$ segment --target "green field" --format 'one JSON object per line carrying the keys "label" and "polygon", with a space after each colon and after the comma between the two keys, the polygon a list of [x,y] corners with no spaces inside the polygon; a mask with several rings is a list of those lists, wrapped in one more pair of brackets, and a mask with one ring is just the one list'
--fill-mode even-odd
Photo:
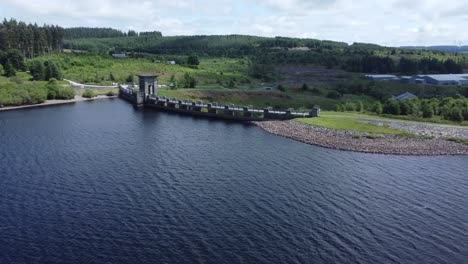
{"label": "green field", "polygon": [[297,121],[308,124],[327,128],[331,129],[344,130],[348,130],[378,134],[406,135],[408,134],[407,132],[400,130],[384,126],[379,126],[371,124],[364,123],[359,120],[360,117],[366,117],[366,115],[345,113],[322,112],[320,117],[314,118],[302,118],[296,119]]}
{"label": "green field", "polygon": [[[155,62],[154,60],[142,58],[138,59],[129,58],[123,59],[115,59],[109,56],[91,55],[67,53],[42,56],[35,59],[35,60],[55,62],[60,68],[64,77],[80,83],[93,84],[108,85],[112,82],[125,82],[129,75],[148,74],[153,74],[158,75],[158,79],[161,84],[168,84],[170,78],[173,74],[176,79],[181,79],[185,73],[193,74],[200,85],[223,85],[228,81],[233,80],[238,84],[250,84],[253,80],[247,75],[249,63],[249,59],[211,58],[200,58],[200,65],[191,67],[179,65],[173,65],[162,62]],[[111,80],[111,73],[114,79],[115,80]]]}

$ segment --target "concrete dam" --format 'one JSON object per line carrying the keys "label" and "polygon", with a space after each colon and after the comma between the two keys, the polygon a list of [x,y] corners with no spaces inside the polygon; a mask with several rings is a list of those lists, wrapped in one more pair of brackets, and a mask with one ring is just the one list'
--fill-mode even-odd
{"label": "concrete dam", "polygon": [[319,108],[315,107],[309,112],[298,112],[291,110],[278,111],[270,108],[259,109],[252,107],[243,107],[228,105],[222,105],[215,103],[207,103],[179,100],[174,98],[170,99],[165,97],[159,97],[157,94],[157,76],[153,75],[139,75],[139,88],[137,92],[130,86],[119,85],[119,97],[130,102],[136,106],[141,107],[154,108],[162,111],[173,112],[188,115],[242,121],[259,121],[286,120],[303,117],[317,117],[320,112]]}

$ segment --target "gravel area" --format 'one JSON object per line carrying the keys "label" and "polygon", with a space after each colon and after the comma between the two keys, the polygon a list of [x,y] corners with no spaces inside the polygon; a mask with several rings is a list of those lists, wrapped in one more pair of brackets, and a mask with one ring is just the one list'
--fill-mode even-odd
{"label": "gravel area", "polygon": [[384,138],[367,138],[367,133],[342,130],[336,130],[313,126],[291,120],[287,121],[275,121],[253,122],[256,125],[268,132],[277,135],[289,138],[306,143],[334,149],[363,152],[388,154],[409,155],[468,155],[468,145],[448,141],[440,136],[432,139],[422,139],[390,135],[382,135]]}
{"label": "gravel area", "polygon": [[437,138],[457,138],[468,139],[468,127],[438,124],[424,123],[407,121],[391,120],[382,120],[378,119],[374,120],[370,119],[361,119],[362,122],[364,122],[381,126],[386,126],[397,129],[403,130],[414,134],[427,136],[431,136]]}

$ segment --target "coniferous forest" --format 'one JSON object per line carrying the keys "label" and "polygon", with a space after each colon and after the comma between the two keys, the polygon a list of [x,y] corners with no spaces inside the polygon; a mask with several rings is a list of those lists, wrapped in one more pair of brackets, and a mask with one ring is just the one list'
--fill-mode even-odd
{"label": "coniferous forest", "polygon": [[[7,77],[8,82],[0,83],[0,105],[12,105],[38,103],[46,99],[71,98],[73,93],[61,87],[60,80],[65,77],[82,83],[132,82],[141,70],[154,69],[160,74],[160,81],[172,83],[172,88],[196,87],[200,85],[217,86],[234,90],[239,87],[253,87],[264,82],[271,83],[280,82],[286,77],[277,72],[277,67],[318,67],[331,73],[340,72],[342,76],[317,84],[302,82],[299,88],[285,84],[277,86],[280,93],[267,94],[271,99],[257,99],[238,101],[233,94],[220,96],[222,100],[278,107],[289,105],[297,107],[309,107],[318,102],[326,109],[348,110],[363,109],[377,113],[382,108],[382,113],[393,114],[391,96],[408,90],[425,99],[464,96],[468,95],[468,88],[454,86],[445,88],[426,86],[376,83],[363,80],[358,77],[364,73],[395,74],[404,75],[462,73],[468,69],[468,54],[427,50],[396,48],[363,43],[349,44],[342,42],[324,40],[278,37],[273,38],[241,35],[183,36],[163,36],[160,31],[137,32],[132,29],[126,32],[111,28],[91,28],[85,27],[65,28],[55,25],[28,24],[14,19],[5,19],[0,24],[0,75]],[[462,104],[442,104],[447,109],[443,111],[434,111],[434,115],[440,115],[447,119],[458,120],[461,112],[465,120],[467,111]],[[423,107],[411,107],[420,110],[406,111],[406,105],[402,105],[400,115],[423,113]],[[113,59],[110,55],[116,53],[126,54],[126,59]],[[208,96],[201,92],[201,97],[216,98],[216,93],[210,91]],[[449,114],[454,105],[461,109],[454,114]],[[176,62],[173,66],[163,65],[166,61]],[[441,102],[464,102],[446,100]],[[181,96],[172,91],[167,93]],[[383,107],[376,107],[378,101]]]}

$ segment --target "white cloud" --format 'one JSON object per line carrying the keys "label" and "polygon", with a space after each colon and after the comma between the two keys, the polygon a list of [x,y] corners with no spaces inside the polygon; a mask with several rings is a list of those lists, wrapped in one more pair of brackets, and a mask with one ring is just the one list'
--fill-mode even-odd
{"label": "white cloud", "polygon": [[468,5],[458,0],[384,0],[380,1],[366,0],[355,1],[343,0],[172,0],[146,0],[138,2],[127,0],[0,0],[0,16],[16,18],[27,22],[50,23],[65,26],[99,26],[112,27],[126,30],[130,28],[140,31],[151,30],[160,30],[166,35],[197,34],[244,34],[270,36],[310,37],[350,42],[367,42],[388,45],[416,45],[468,43],[468,32],[462,30],[468,19]]}

